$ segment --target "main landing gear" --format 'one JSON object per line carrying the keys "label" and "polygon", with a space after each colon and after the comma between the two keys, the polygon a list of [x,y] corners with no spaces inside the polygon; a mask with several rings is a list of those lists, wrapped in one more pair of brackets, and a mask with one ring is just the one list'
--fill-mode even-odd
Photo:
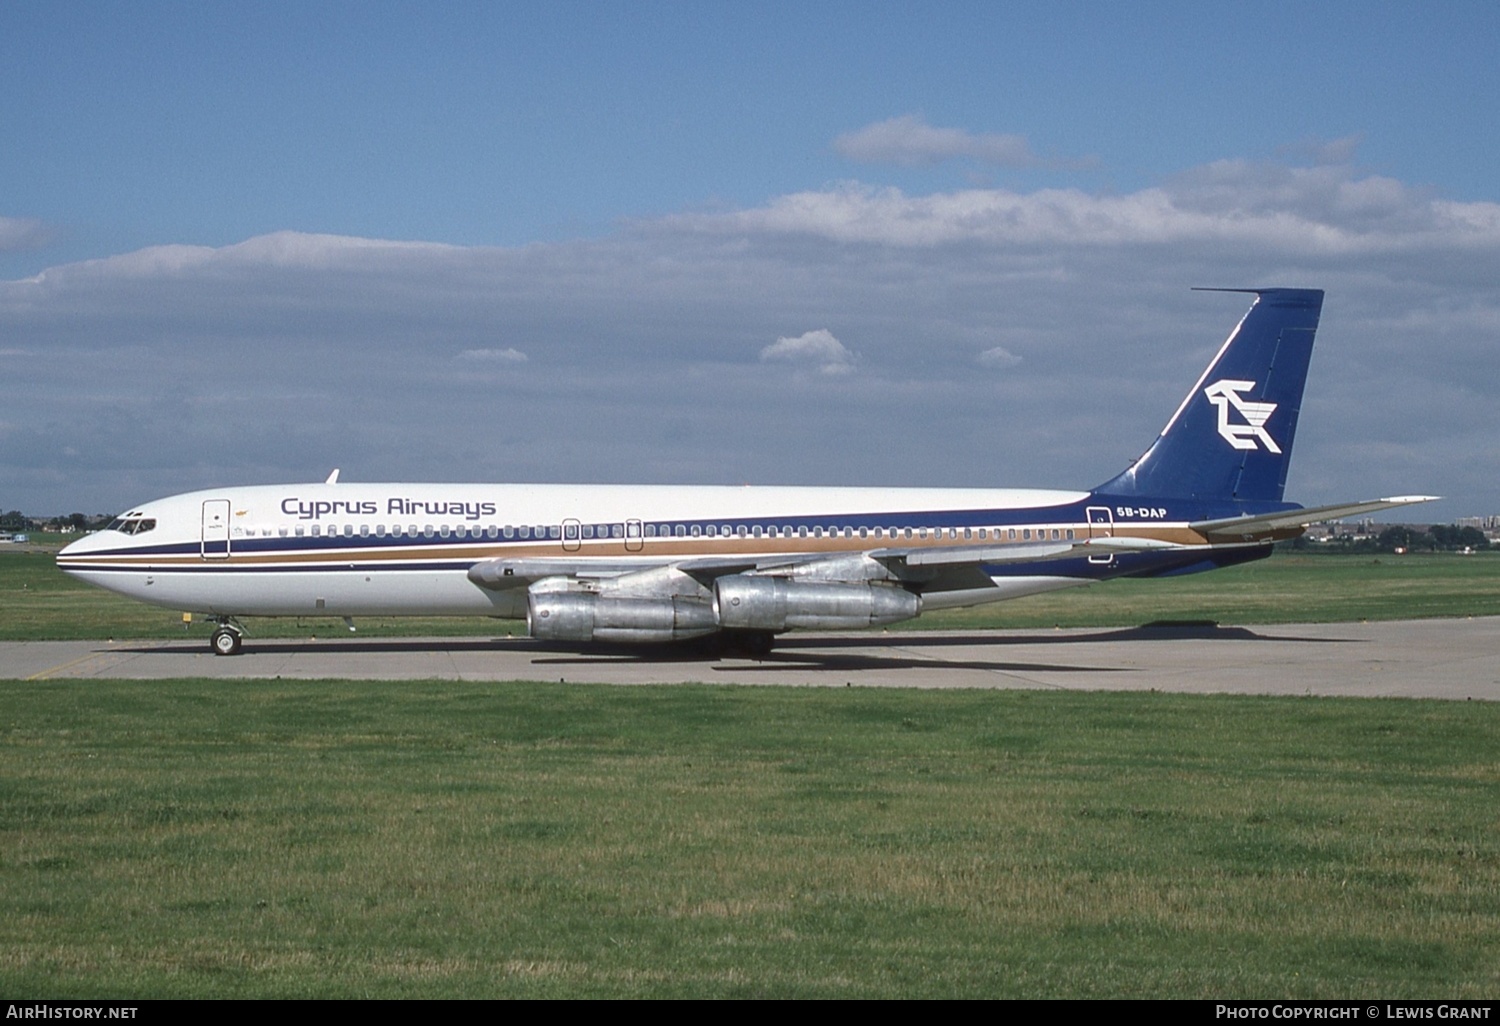
{"label": "main landing gear", "polygon": [[230,656],[239,654],[242,646],[243,629],[227,617],[221,617],[217,620],[218,625],[211,634],[210,641],[210,646],[213,653],[219,656]]}
{"label": "main landing gear", "polygon": [[775,635],[770,631],[743,629],[727,629],[714,636],[719,654],[723,656],[756,659],[762,659],[769,655],[774,645]]}

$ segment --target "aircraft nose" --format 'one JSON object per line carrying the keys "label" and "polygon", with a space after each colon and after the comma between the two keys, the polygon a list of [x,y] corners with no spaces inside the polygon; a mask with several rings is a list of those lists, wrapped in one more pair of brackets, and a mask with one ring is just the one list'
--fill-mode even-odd
{"label": "aircraft nose", "polygon": [[99,546],[98,534],[89,534],[76,539],[59,550],[56,559],[61,560],[66,557],[84,555],[96,550]]}

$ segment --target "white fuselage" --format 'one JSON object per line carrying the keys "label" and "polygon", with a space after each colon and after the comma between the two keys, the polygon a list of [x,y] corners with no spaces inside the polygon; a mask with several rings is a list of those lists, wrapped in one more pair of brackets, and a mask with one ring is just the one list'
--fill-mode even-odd
{"label": "white fuselage", "polygon": [[[420,484],[262,485],[211,490],[162,499],[135,508],[110,529],[83,538],[61,552],[58,565],[72,575],[136,599],[179,610],[216,615],[473,615],[517,618],[526,616],[526,589],[494,590],[477,586],[466,574],[475,563],[496,558],[569,560],[646,568],[708,557],[819,558],[896,546],[910,548],[1070,539],[1091,530],[1082,506],[1089,493],[1039,490]],[[995,600],[1087,582],[1044,573],[990,578],[977,587],[926,596],[926,608]],[[1157,521],[1152,528],[1183,527]]]}

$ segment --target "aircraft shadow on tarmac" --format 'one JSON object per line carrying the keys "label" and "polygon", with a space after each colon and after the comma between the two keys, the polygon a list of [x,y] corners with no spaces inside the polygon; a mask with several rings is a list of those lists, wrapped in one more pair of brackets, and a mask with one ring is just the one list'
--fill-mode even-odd
{"label": "aircraft shadow on tarmac", "polygon": [[[370,639],[247,640],[245,655],[346,654],[415,654],[423,652],[532,654],[533,665],[559,666],[616,663],[706,663],[716,672],[778,671],[793,667],[822,671],[969,669],[1002,672],[1120,672],[1128,668],[982,659],[954,660],[922,657],[921,651],[960,647],[995,650],[1025,645],[1051,646],[1108,643],[1250,641],[1254,642],[1355,643],[1355,639],[1267,636],[1243,627],[1226,627],[1210,622],[1170,622],[1086,633],[1051,631],[1022,634],[919,632],[814,636],[793,634],[779,638],[772,652],[756,655],[725,653],[710,641],[654,645],[565,645],[515,637],[470,638]],[[200,648],[179,643],[139,649],[153,654],[200,655]]]}
{"label": "aircraft shadow on tarmac", "polygon": [[[985,659],[955,660],[920,657],[920,650],[957,647],[998,649],[1011,646],[1181,641],[1234,641],[1324,643],[1352,643],[1355,639],[1267,636],[1242,627],[1224,627],[1211,623],[1173,623],[1148,625],[1094,633],[982,634],[921,632],[812,637],[793,634],[779,639],[771,653],[752,656],[719,655],[690,645],[634,646],[595,646],[555,657],[533,659],[536,665],[585,665],[606,662],[717,662],[713,670],[738,672],[775,671],[793,667],[830,671],[897,669],[972,669],[1005,672],[1134,672],[1134,668],[1019,662]],[[867,650],[879,648],[893,652],[874,654]],[[857,654],[837,650],[861,649]]]}

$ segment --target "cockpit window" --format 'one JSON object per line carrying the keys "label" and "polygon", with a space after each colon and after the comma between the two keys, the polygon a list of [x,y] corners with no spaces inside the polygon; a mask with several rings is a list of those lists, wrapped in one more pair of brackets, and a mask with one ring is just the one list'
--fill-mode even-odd
{"label": "cockpit window", "polygon": [[106,530],[115,530],[128,535],[135,535],[151,531],[158,525],[155,518],[126,517],[115,519],[107,525]]}

